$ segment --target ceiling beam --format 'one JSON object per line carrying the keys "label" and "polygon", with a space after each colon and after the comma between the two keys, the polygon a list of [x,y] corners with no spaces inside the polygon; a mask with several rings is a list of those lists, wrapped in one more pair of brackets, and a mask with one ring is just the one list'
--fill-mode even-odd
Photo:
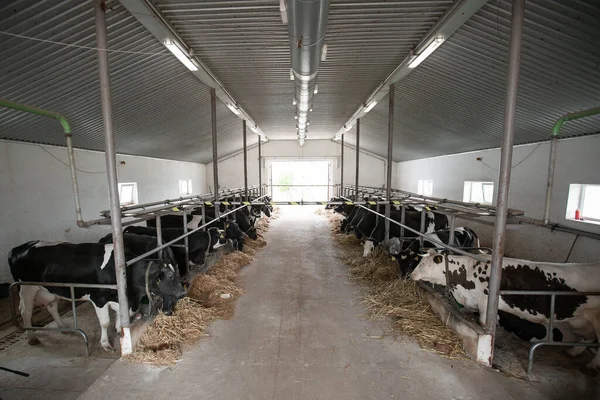
{"label": "ceiling beam", "polygon": [[234,106],[240,113],[235,115],[242,120],[246,120],[251,130],[262,138],[266,138],[266,136],[247,112],[241,107],[216,76],[194,52],[177,31],[168,21],[156,6],[150,0],[120,0],[120,3],[164,46],[166,41],[170,41],[178,43],[181,48],[185,49],[186,56],[197,66],[197,71],[190,71],[200,81],[210,88],[214,88],[217,96],[224,104]]}
{"label": "ceiling beam", "polygon": [[[407,67],[413,59],[415,54],[420,54],[436,37],[443,37],[445,41],[460,28],[475,13],[489,1],[487,0],[462,0],[450,7],[446,12],[430,29],[421,39],[415,47],[392,72],[384,81],[380,83],[374,91],[335,135],[333,139],[338,140],[347,131],[353,127],[357,119],[364,117],[371,109],[374,102],[379,102],[389,93],[389,86],[400,81],[408,75],[413,69]],[[371,106],[366,113],[364,110]]]}

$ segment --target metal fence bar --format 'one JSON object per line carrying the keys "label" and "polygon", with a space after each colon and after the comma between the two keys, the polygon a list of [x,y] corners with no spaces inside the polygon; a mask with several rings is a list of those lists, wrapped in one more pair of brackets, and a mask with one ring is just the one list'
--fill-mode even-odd
{"label": "metal fence bar", "polygon": [[[164,248],[168,247],[200,230],[205,227],[214,223],[218,221],[219,217],[217,213],[218,207],[215,207],[215,219],[196,228],[160,246],[128,261],[126,265],[128,266],[136,262],[140,261]],[[243,205],[220,216],[224,217],[244,207]],[[254,205],[254,203],[261,198],[250,203]]]}
{"label": "metal fence bar", "polygon": [[[396,221],[390,218],[390,223],[393,223],[413,233],[414,233],[420,237],[424,237],[430,242],[441,247],[452,251],[458,254],[470,257],[478,261],[484,262],[488,262],[489,260],[464,251],[459,249],[427,236],[420,232]],[[357,206],[361,207],[375,214],[379,214],[379,216],[385,218],[385,215],[378,213],[375,211],[361,205],[357,204]]]}

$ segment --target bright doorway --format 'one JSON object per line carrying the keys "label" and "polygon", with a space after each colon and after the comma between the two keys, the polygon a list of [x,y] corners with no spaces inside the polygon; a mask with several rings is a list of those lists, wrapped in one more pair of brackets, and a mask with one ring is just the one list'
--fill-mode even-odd
{"label": "bright doorway", "polygon": [[270,171],[270,184],[272,201],[326,201],[330,198],[331,190],[332,162],[325,160],[323,161],[271,161],[269,165]]}

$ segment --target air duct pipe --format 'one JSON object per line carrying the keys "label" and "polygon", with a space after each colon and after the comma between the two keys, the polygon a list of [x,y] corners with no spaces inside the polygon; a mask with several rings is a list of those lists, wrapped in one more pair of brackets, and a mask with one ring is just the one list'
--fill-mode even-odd
{"label": "air duct pipe", "polygon": [[292,103],[296,106],[296,117],[298,140],[301,147],[305,143],[309,123],[309,114],[312,110],[313,97],[318,91],[316,82],[318,69],[321,61],[329,8],[329,0],[287,0],[287,6],[288,28],[289,32],[292,64],[291,77],[295,83],[295,96]]}

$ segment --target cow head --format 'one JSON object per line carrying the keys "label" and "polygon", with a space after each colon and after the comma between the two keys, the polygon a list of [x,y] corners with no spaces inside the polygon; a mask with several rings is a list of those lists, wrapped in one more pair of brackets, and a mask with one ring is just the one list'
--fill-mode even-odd
{"label": "cow head", "polygon": [[227,240],[225,235],[225,231],[217,228],[212,227],[214,228],[209,228],[208,233],[210,237],[210,248],[207,250],[211,251],[220,247],[226,244]]}
{"label": "cow head", "polygon": [[183,286],[181,278],[173,265],[169,262],[158,260],[160,261],[148,261],[149,264],[146,268],[148,269],[146,273],[147,279],[146,283],[149,291],[152,296],[157,296],[163,298],[163,305],[162,310],[167,315],[171,314],[178,299],[185,297],[187,293]]}
{"label": "cow head", "polygon": [[397,260],[400,273],[400,275],[404,277],[409,276],[419,263],[422,257],[418,254],[419,246],[419,242],[417,241],[401,243],[399,238],[391,238],[388,244],[388,249],[391,256]]}
{"label": "cow head", "polygon": [[251,227],[246,233],[248,237],[249,237],[253,240],[257,240],[258,238],[257,232],[255,227]]}
{"label": "cow head", "polygon": [[411,274],[411,279],[418,281],[423,280],[431,283],[445,285],[446,285],[444,256],[431,248],[428,252],[422,255],[416,255],[422,258]]}

